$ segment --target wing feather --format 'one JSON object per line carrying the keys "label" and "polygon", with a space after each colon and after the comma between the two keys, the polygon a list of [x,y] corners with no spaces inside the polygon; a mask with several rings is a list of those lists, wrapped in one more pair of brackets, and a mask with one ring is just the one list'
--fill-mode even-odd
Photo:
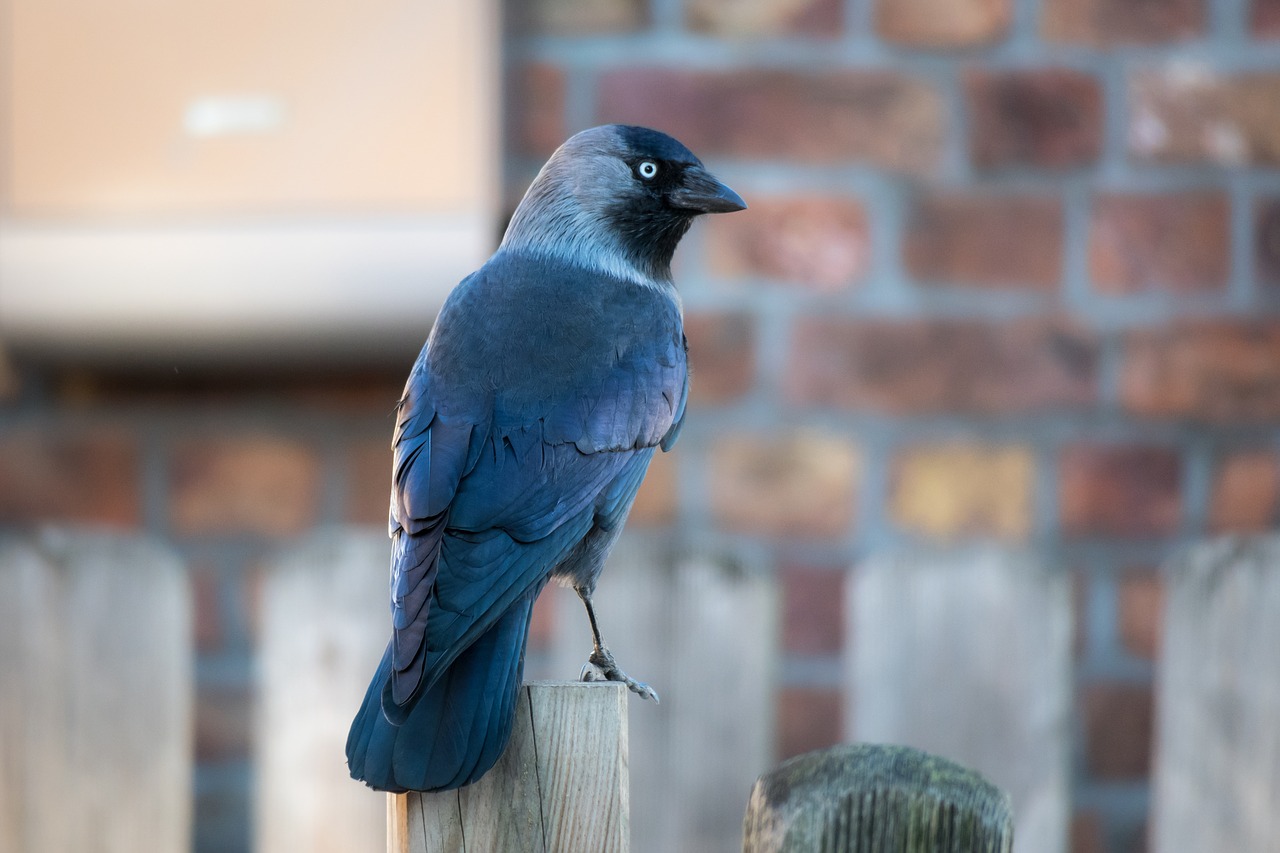
{"label": "wing feather", "polygon": [[[670,446],[682,420],[688,389],[685,351],[678,309],[645,292],[623,294],[630,302],[607,311],[599,306],[560,305],[567,317],[614,318],[617,328],[584,328],[560,342],[526,341],[493,328],[492,309],[510,294],[477,296],[489,279],[480,274],[455,291],[412,372],[397,412],[390,525],[394,542],[391,575],[393,629],[391,675],[383,695],[383,711],[394,722],[407,716],[417,695],[437,680],[452,662],[558,565],[575,558],[594,530],[617,528],[625,517],[656,445]],[[524,281],[556,281],[545,271],[509,273],[508,290]],[[601,288],[576,287],[565,291],[592,300]],[[507,350],[501,358],[485,349],[504,338]]]}

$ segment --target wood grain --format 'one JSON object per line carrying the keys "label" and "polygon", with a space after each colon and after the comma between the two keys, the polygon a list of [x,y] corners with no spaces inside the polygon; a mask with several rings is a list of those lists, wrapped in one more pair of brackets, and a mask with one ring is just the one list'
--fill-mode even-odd
{"label": "wood grain", "polygon": [[880,744],[842,744],[793,757],[760,777],[753,788],[744,821],[743,853],[903,853],[1011,853],[1014,821],[1009,796],[970,768],[910,747]]}
{"label": "wood grain", "polygon": [[106,853],[187,851],[191,835],[192,723],[191,601],[184,569],[171,554],[150,543],[129,537],[50,530],[36,536],[0,538],[0,668],[6,685],[0,697],[0,851],[56,853],[90,850]]}
{"label": "wood grain", "polygon": [[1069,757],[1072,677],[1070,592],[1065,573],[1051,571],[1031,554],[994,548],[969,552],[927,553],[874,558],[859,566],[850,589],[846,624],[851,625],[846,730],[856,740],[905,744],[955,760],[978,771],[1012,795],[1016,824],[1013,849],[1019,853],[1063,853],[1067,848],[1069,820]]}
{"label": "wood grain", "polygon": [[1280,853],[1280,536],[1227,538],[1199,545],[1167,566],[1168,591],[1163,650],[1157,678],[1158,729],[1154,781],[1154,848],[1162,853],[1197,853],[1201,850]]}
{"label": "wood grain", "polygon": [[543,853],[572,849],[624,853],[630,849],[627,779],[627,711],[625,689],[621,685],[541,682],[522,686],[511,742],[498,764],[476,783],[458,790],[431,794],[388,795],[389,853],[426,853],[432,851]]}
{"label": "wood grain", "polygon": [[350,779],[345,763],[345,737],[390,634],[386,586],[390,546],[382,531],[338,529],[315,534],[268,564],[262,590],[258,683],[259,705],[255,725],[256,790],[255,803],[255,848],[262,853],[286,853],[303,850],[315,853],[353,853],[384,850],[385,797]]}
{"label": "wood grain", "polygon": [[[606,567],[593,600],[602,633],[624,671],[656,688],[662,701],[657,705],[629,695],[632,839],[637,850],[673,853],[731,849],[740,844],[743,804],[756,777],[773,763],[774,683],[777,669],[778,595],[774,578],[718,549],[675,549],[666,541],[624,534]],[[590,631],[583,608],[573,592],[551,588],[543,594],[558,594],[551,669],[560,677],[576,677],[590,650]]]}

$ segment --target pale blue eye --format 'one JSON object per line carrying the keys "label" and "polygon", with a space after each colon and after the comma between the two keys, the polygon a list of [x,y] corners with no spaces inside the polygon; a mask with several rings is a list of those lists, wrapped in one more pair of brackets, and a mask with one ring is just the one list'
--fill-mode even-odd
{"label": "pale blue eye", "polygon": [[654,162],[650,160],[645,160],[638,164],[637,168],[637,172],[640,177],[645,180],[651,180],[656,176],[659,170],[658,165]]}

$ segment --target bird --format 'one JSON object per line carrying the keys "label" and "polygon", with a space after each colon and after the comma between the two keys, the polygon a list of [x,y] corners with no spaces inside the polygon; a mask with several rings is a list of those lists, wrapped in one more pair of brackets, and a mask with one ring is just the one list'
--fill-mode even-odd
{"label": "bird", "polygon": [[396,408],[389,521],[392,635],[349,731],[345,750],[350,775],[378,791],[448,791],[476,782],[499,760],[510,738],[534,601],[552,579],[574,588],[586,608],[593,646],[580,678],[620,682],[642,697],[657,700],[657,691],[623,672],[602,637],[591,596],[656,450],[670,450],[683,425],[690,388],[682,303],[670,271],[673,254],[696,216],[745,210],[743,198],[714,176],[685,145],[657,129],[606,124],[571,135],[546,161],[517,206],[495,253],[448,295],[413,367]]}

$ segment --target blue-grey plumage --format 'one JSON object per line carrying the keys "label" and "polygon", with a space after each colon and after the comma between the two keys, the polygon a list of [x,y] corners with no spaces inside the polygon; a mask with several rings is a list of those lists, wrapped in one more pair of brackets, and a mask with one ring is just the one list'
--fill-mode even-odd
{"label": "blue-grey plumage", "polygon": [[390,520],[392,638],[347,737],[347,759],[352,776],[380,790],[446,790],[474,782],[498,760],[509,737],[533,602],[551,577],[573,585],[586,605],[594,646],[587,672],[656,699],[656,692],[622,673],[601,638],[590,599],[608,553],[619,534],[654,451],[671,447],[683,420],[689,387],[681,304],[671,279],[670,262],[676,246],[696,215],[744,209],[742,199],[708,173],[694,155],[670,136],[638,127],[606,126],[581,132],[562,145],[533,181],[494,257],[451,292],[408,379],[395,426]]}

